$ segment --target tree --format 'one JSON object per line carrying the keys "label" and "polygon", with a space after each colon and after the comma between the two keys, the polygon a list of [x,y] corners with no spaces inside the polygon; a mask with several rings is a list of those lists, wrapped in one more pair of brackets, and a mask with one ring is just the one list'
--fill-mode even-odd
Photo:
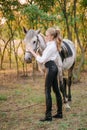
{"label": "tree", "polygon": [[36,29],[42,25],[43,27],[43,24],[45,29],[47,25],[47,24],[52,21],[55,21],[56,17],[51,15],[49,15],[42,10],[39,9],[39,7],[33,4],[34,5],[28,5],[23,8],[25,9],[22,9],[22,12],[25,16],[26,14],[26,19],[29,21],[27,22],[31,24],[27,26],[30,26],[30,28]]}
{"label": "tree", "polygon": [[17,52],[17,47],[15,48],[14,38],[15,39],[23,39],[24,35],[22,31],[23,26],[26,26],[27,28],[40,29],[44,33],[47,28],[51,26],[58,26],[61,28],[63,36],[73,41],[78,43],[77,50],[79,57],[81,57],[78,68],[77,75],[80,75],[80,72],[85,60],[85,56],[87,48],[87,28],[86,30],[87,24],[87,0],[78,0],[80,1],[74,0],[41,0],[28,0],[28,3],[26,3],[23,5],[22,5],[17,1],[19,0],[10,0],[4,1],[6,0],[1,0],[0,3],[0,17],[3,18],[3,16],[6,20],[6,22],[3,26],[0,26],[0,37],[4,42],[4,47],[3,52],[0,48],[1,67],[2,68],[4,60],[5,53],[7,50],[9,58],[9,64],[11,69],[12,57],[12,52],[14,52],[17,69],[18,71],[19,65],[19,60],[22,64],[22,62],[21,58],[18,57]]}

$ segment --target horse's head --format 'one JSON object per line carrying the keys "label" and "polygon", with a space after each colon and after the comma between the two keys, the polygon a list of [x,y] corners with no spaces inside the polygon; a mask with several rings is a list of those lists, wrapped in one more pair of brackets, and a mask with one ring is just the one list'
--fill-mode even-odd
{"label": "horse's head", "polygon": [[31,47],[33,51],[35,51],[36,52],[38,48],[38,44],[39,40],[38,39],[38,34],[41,32],[38,30],[36,31],[31,29],[27,31],[24,27],[24,30],[25,34],[26,34],[24,39],[25,47],[26,48],[25,51],[25,55],[24,60],[25,58],[26,63],[31,63],[32,61],[32,55],[28,50],[29,47]]}

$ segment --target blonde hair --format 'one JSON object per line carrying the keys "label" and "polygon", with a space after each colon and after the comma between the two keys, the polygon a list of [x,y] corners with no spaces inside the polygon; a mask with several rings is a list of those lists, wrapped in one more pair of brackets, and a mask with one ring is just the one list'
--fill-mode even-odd
{"label": "blonde hair", "polygon": [[60,31],[60,29],[58,28],[50,27],[52,28],[48,28],[46,32],[48,32],[52,37],[53,35],[53,38],[56,42],[57,48],[59,52],[61,49],[62,37]]}

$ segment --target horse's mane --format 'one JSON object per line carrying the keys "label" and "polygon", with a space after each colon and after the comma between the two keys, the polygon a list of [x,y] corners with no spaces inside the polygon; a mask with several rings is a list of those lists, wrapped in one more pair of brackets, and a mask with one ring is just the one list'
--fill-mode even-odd
{"label": "horse's mane", "polygon": [[46,43],[44,34],[40,33],[40,34],[42,37],[45,43]]}

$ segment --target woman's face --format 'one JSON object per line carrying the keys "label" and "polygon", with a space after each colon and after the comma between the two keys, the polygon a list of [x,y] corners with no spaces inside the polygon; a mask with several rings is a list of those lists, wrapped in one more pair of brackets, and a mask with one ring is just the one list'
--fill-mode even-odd
{"label": "woman's face", "polygon": [[53,37],[50,33],[46,32],[46,34],[45,38],[46,42],[52,41],[53,39]]}

